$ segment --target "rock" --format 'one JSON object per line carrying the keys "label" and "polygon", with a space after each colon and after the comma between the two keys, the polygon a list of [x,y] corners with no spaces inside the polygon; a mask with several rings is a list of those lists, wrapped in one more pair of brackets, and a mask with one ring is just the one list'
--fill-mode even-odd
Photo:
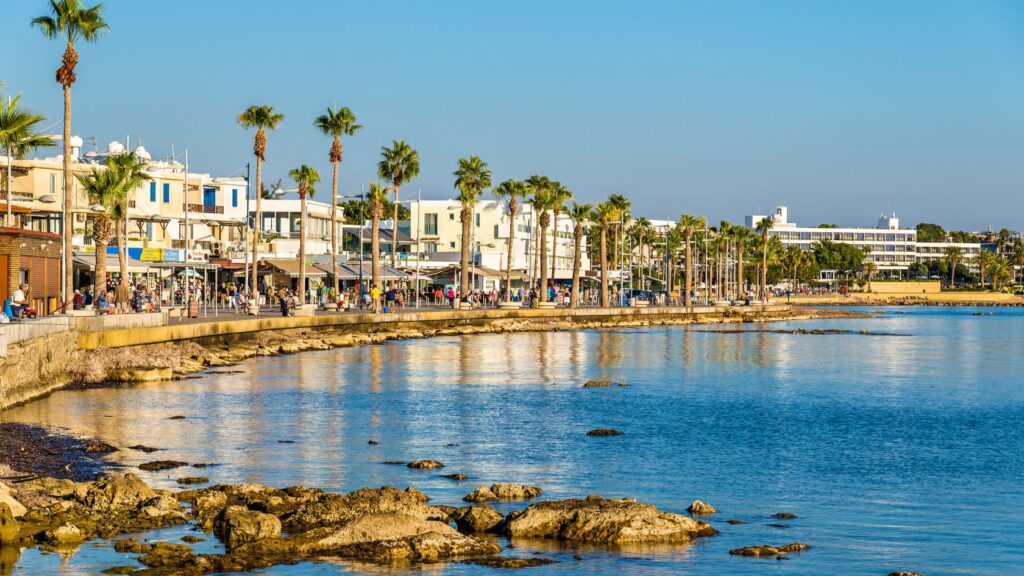
{"label": "rock", "polygon": [[194,468],[204,468],[212,466],[216,466],[216,464],[212,463],[193,463],[191,466]]}
{"label": "rock", "polygon": [[192,548],[186,545],[166,542],[155,542],[148,547],[148,552],[137,560],[142,563],[154,568],[161,568],[165,567],[176,568],[180,566],[191,556]]}
{"label": "rock", "polygon": [[261,512],[252,511],[240,506],[229,506],[219,513],[214,521],[213,526],[214,533],[220,538],[228,550],[234,549],[240,545],[251,541],[269,538],[279,538],[281,534],[281,522],[276,516]]}
{"label": "rock", "polygon": [[201,525],[208,525],[228,504],[228,500],[225,493],[217,490],[209,490],[198,494],[192,501],[192,509],[193,513],[200,522]]}
{"label": "rock", "polygon": [[76,498],[83,504],[95,511],[110,511],[135,508],[144,502],[154,499],[159,495],[136,475],[129,473],[112,475],[97,481],[91,485],[79,485],[76,489]]}
{"label": "rock", "polygon": [[141,451],[145,453],[150,453],[158,451],[163,449],[151,447],[139,444],[131,446],[127,448],[134,450]]}
{"label": "rock", "polygon": [[473,558],[462,561],[464,563],[470,563],[491,568],[510,569],[518,569],[546,565],[554,564],[559,562],[554,560],[541,558],[514,558],[499,556],[481,556],[483,557]]}
{"label": "rock", "polygon": [[168,460],[161,460],[149,462],[139,465],[139,469],[147,471],[161,471],[187,466],[187,462]]}
{"label": "rock", "polygon": [[193,535],[186,535],[181,538],[181,540],[187,543],[197,543],[206,541],[206,539],[202,537]]}
{"label": "rock", "polygon": [[702,516],[716,513],[717,511],[713,506],[699,500],[694,500],[687,509],[687,511],[696,516]]}
{"label": "rock", "polygon": [[747,524],[747,522],[736,519],[731,519],[726,521],[729,524],[734,525],[738,525]]}
{"label": "rock", "polygon": [[503,520],[502,515],[492,508],[488,506],[466,506],[468,507],[458,508],[449,513],[449,517],[455,522],[459,530],[465,532],[488,532],[500,525]]}
{"label": "rock", "polygon": [[402,461],[392,461],[388,460],[390,461],[383,461],[382,464],[389,465],[406,465],[406,462]]}
{"label": "rock", "polygon": [[176,415],[169,417],[166,419],[171,420],[181,420],[186,419],[186,416],[182,415]]}
{"label": "rock", "polygon": [[444,464],[440,462],[431,460],[419,460],[411,462],[406,466],[413,469],[430,469],[443,468]]}
{"label": "rock", "polygon": [[5,544],[10,544],[17,541],[19,532],[19,525],[8,503],[0,502],[0,548]]}
{"label": "rock", "polygon": [[183,485],[202,484],[209,483],[209,478],[205,477],[184,477],[176,480],[177,483]]}
{"label": "rock", "polygon": [[122,575],[131,574],[137,570],[138,566],[137,565],[133,566],[116,566],[107,568],[101,571],[102,574],[113,575]]}
{"label": "rock", "polygon": [[736,555],[754,557],[768,557],[783,556],[795,552],[801,552],[805,550],[810,549],[809,545],[801,543],[794,543],[779,547],[768,545],[753,546],[730,550],[729,554]]}
{"label": "rock", "polygon": [[600,544],[657,543],[688,542],[698,537],[715,535],[717,531],[707,523],[677,514],[660,511],[654,506],[629,499],[609,499],[593,496],[583,499],[575,499],[535,503],[522,512],[512,512],[506,520],[505,531],[509,537],[546,538]]}
{"label": "rock", "polygon": [[489,487],[482,486],[464,497],[463,500],[469,502],[483,502],[499,500],[502,501],[511,501],[528,500],[539,496],[543,491],[540,487],[515,484],[493,484]]}
{"label": "rock", "polygon": [[780,519],[794,519],[798,517],[794,514],[785,512],[778,512],[780,513],[773,514],[772,517]]}
{"label": "rock", "polygon": [[923,574],[915,572],[898,571],[894,571],[887,576],[923,576]]}
{"label": "rock", "polygon": [[469,479],[466,475],[459,473],[450,474],[442,475],[442,477],[453,480],[458,481],[463,481]]}
{"label": "rock", "polygon": [[369,445],[377,445],[379,444],[378,441],[371,439],[366,443]]}
{"label": "rock", "polygon": [[26,507],[13,497],[9,488],[1,482],[0,484],[0,503],[5,504],[9,507],[14,518],[21,518],[27,511]]}
{"label": "rock", "polygon": [[78,542],[84,540],[84,535],[79,527],[70,523],[65,523],[46,532],[46,540],[51,543],[56,544],[62,544]]}
{"label": "rock", "polygon": [[587,433],[588,436],[615,436],[622,435],[625,434],[621,431],[613,429],[595,429],[588,432]]}
{"label": "rock", "polygon": [[90,439],[83,442],[82,449],[85,453],[94,454],[104,454],[118,451],[118,449],[107,443],[97,440]]}
{"label": "rock", "polygon": [[402,513],[366,514],[343,525],[318,528],[290,537],[283,543],[300,554],[331,555],[387,564],[399,562],[434,563],[451,558],[495,554],[501,550],[498,545],[486,540],[461,534],[443,522],[429,520]]}
{"label": "rock", "polygon": [[582,388],[612,387],[613,386],[624,387],[628,387],[628,384],[620,382],[615,382],[603,380],[591,380],[582,385]]}
{"label": "rock", "polygon": [[285,528],[290,533],[317,527],[345,524],[365,515],[372,514],[400,513],[423,519],[447,519],[445,510],[424,504],[429,500],[423,493],[413,488],[401,490],[390,487],[384,487],[379,489],[365,488],[346,494],[325,493],[318,495],[315,500],[301,505],[285,521]]}

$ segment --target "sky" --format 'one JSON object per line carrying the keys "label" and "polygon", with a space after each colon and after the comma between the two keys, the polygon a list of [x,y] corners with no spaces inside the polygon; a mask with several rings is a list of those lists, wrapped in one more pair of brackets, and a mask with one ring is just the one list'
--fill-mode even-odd
{"label": "sky", "polygon": [[[403,188],[402,197],[450,198],[457,159],[474,153],[490,164],[495,182],[539,173],[563,182],[581,202],[596,202],[618,192],[632,199],[634,215],[671,220],[686,212],[741,223],[744,215],[788,205],[791,220],[804,224],[873,225],[881,212],[896,211],[905,226],[928,220],[954,229],[1024,228],[1024,2],[1012,0],[856,0],[602,1],[598,0],[432,1],[106,0],[103,11],[111,29],[97,44],[79,45],[78,81],[73,88],[73,132],[105,143],[129,136],[159,158],[188,148],[191,169],[218,175],[237,173],[251,159],[252,134],[236,124],[237,115],[250,104],[268,104],[287,116],[280,129],[270,134],[265,175],[272,182],[305,162],[321,171],[318,200],[330,195],[329,141],[312,123],[328,106],[349,106],[365,127],[345,143],[340,193],[351,194],[375,175],[381,147],[402,138],[420,152],[421,176]],[[7,0],[0,23],[0,76],[7,92],[23,94],[22,103],[51,119],[58,134],[63,100],[53,75],[64,46],[46,39],[28,22],[48,9],[46,0]]]}

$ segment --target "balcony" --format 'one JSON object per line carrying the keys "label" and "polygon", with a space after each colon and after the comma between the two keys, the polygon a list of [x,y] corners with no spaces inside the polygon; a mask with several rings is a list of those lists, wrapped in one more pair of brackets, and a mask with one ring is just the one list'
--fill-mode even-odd
{"label": "balcony", "polygon": [[183,210],[192,213],[215,214],[224,214],[224,206],[197,204],[183,204]]}

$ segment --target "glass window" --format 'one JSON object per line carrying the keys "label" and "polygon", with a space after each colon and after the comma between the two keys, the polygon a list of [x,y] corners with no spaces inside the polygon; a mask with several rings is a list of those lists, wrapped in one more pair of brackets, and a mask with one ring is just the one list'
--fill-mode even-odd
{"label": "glass window", "polygon": [[155,203],[157,202],[157,193],[156,182],[151,181],[149,186],[150,190],[149,189],[150,195],[150,202]]}
{"label": "glass window", "polygon": [[164,183],[162,191],[163,199],[163,203],[167,204],[170,203],[170,187],[169,183]]}
{"label": "glass window", "polygon": [[437,213],[429,213],[424,215],[423,233],[427,235],[437,235],[438,224]]}
{"label": "glass window", "polygon": [[232,191],[232,207],[238,208],[238,190],[233,188]]}

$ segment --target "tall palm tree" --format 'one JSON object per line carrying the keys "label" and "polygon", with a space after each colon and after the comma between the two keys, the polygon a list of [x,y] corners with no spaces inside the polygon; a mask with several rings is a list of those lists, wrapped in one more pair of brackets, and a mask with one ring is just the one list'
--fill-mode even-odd
{"label": "tall palm tree", "polygon": [[653,226],[649,219],[641,217],[634,221],[636,243],[639,249],[638,254],[638,265],[640,280],[640,285],[641,289],[647,289],[646,270],[649,260],[651,250],[648,241],[653,230]]}
{"label": "tall palm tree", "polygon": [[608,241],[609,230],[618,222],[618,209],[609,201],[599,203],[595,208],[590,219],[598,225],[600,232],[601,289],[600,296],[600,306],[609,307],[609,284]]}
{"label": "tall palm tree", "polygon": [[863,265],[863,270],[865,274],[867,282],[867,290],[869,294],[872,292],[872,280],[874,276],[877,272],[878,268],[876,264],[872,262],[865,262]]}
{"label": "tall palm tree", "polygon": [[566,203],[573,199],[573,193],[564,186],[559,183],[555,183],[555,185],[552,189],[553,199],[553,229],[552,250],[551,277],[553,281],[556,273],[558,226],[559,215],[564,208]]}
{"label": "tall palm tree", "polygon": [[128,222],[129,201],[134,197],[135,192],[143,183],[152,179],[145,171],[148,162],[133,153],[127,153],[109,157],[107,161],[107,169],[112,172],[120,187],[119,202],[108,209],[115,224],[115,230],[118,240],[118,252],[120,273],[122,280],[127,279],[127,257],[126,234]]}
{"label": "tall palm tree", "polygon": [[103,211],[98,212],[94,218],[92,229],[92,235],[95,245],[95,263],[93,292],[97,295],[106,288],[106,278],[107,274],[106,257],[107,248],[115,233],[115,227],[109,213],[114,207],[122,204],[123,189],[113,171],[94,167],[89,174],[81,173],[75,175],[90,202],[94,202],[104,207]]}
{"label": "tall palm tree", "polygon": [[547,230],[551,223],[551,211],[555,203],[555,196],[554,191],[556,186],[553,184],[545,186],[531,186],[533,195],[530,199],[530,203],[537,215],[539,234],[539,271],[540,279],[537,302],[547,302],[548,281],[547,254]]}
{"label": "tall palm tree", "polygon": [[102,5],[98,4],[88,8],[84,7],[81,0],[50,0],[50,14],[33,19],[32,24],[39,27],[44,35],[50,39],[60,39],[66,41],[66,47],[62,57],[62,66],[56,70],[56,81],[63,87],[64,106],[63,115],[63,164],[64,202],[64,223],[65,305],[69,310],[72,302],[73,273],[72,230],[72,195],[67,188],[72,181],[71,159],[71,87],[76,79],[76,68],[79,58],[74,44],[80,40],[91,43],[97,41],[101,34],[110,28],[102,18]]}
{"label": "tall palm tree", "polygon": [[950,289],[955,288],[955,279],[956,267],[963,261],[964,255],[962,248],[955,246],[946,246],[944,257],[950,268]]}
{"label": "tall palm tree", "polygon": [[[8,102],[0,102],[0,148],[3,148],[9,160],[14,158],[22,159],[30,152],[38,148],[56,145],[54,139],[38,131],[38,125],[45,121],[45,116],[31,112],[18,106],[20,95],[13,98]],[[10,165],[0,166],[5,171],[4,186],[6,208],[5,225],[9,227],[13,225],[11,218],[12,207],[10,197],[12,175]]]}
{"label": "tall palm tree", "polygon": [[986,282],[986,277],[990,277],[990,274],[986,274],[987,269],[989,271],[996,265],[998,258],[997,254],[983,249],[978,255],[977,262],[979,269],[979,285],[983,287]]}
{"label": "tall palm tree", "polygon": [[462,228],[461,251],[460,263],[461,267],[461,276],[460,297],[466,297],[470,291],[470,269],[469,257],[471,245],[474,208],[483,192],[491,186],[491,172],[487,163],[476,156],[472,155],[468,158],[459,159],[459,167],[452,175],[456,177],[455,188],[460,192],[458,197],[461,207],[460,213]]}
{"label": "tall palm tree", "polygon": [[381,152],[382,159],[378,162],[378,176],[391,182],[394,195],[392,240],[391,249],[391,259],[392,267],[397,267],[397,236],[399,205],[399,193],[402,185],[411,181],[418,177],[420,169],[418,153],[403,140],[392,142],[391,148],[382,147]]}
{"label": "tall palm tree", "polygon": [[[531,265],[531,277],[535,283],[540,275],[538,267],[544,267],[545,263],[541,262],[538,256],[540,249],[541,236],[536,230],[531,227],[531,233],[534,239],[533,256]],[[525,182],[527,189],[527,194],[534,194],[536,190],[547,189],[551,188],[554,183],[548,177],[535,174],[529,177]],[[534,207],[533,211],[534,217],[538,219],[538,228],[539,226],[539,213]],[[533,202],[526,202],[532,206],[533,208]]]}
{"label": "tall palm tree", "polygon": [[617,263],[617,267],[621,268],[621,244],[624,232],[623,228],[628,222],[631,203],[626,197],[620,194],[612,194],[608,200],[614,211],[615,224],[612,229],[612,247],[613,257]]}
{"label": "tall palm tree", "polygon": [[373,286],[380,289],[382,285],[380,274],[380,251],[379,226],[387,200],[387,187],[379,182],[373,180],[370,184],[366,199],[371,220],[371,277]]}
{"label": "tall palm tree", "polygon": [[769,232],[774,226],[774,222],[771,218],[765,217],[758,222],[756,227],[758,231],[762,236],[764,248],[762,252],[762,258],[759,294],[761,301],[767,301],[767,261],[769,250],[768,242],[769,238]]}
{"label": "tall palm tree", "polygon": [[508,249],[505,288],[505,298],[506,302],[511,301],[511,273],[515,233],[515,220],[518,207],[518,198],[525,198],[528,194],[528,186],[522,182],[510,179],[501,183],[493,189],[493,194],[499,199],[504,198],[508,199],[509,228]]}
{"label": "tall palm tree", "polygon": [[570,308],[577,308],[580,289],[580,275],[582,251],[582,242],[585,224],[589,221],[593,212],[593,207],[589,204],[580,204],[574,201],[569,210],[569,215],[574,223],[573,233],[574,249],[571,292],[570,295]]}
{"label": "tall palm tree", "polygon": [[337,110],[328,107],[325,114],[321,115],[315,120],[314,125],[324,134],[333,137],[329,158],[333,168],[331,214],[331,252],[333,294],[336,298],[339,290],[339,272],[337,260],[337,236],[338,220],[337,216],[338,198],[339,166],[343,158],[343,146],[341,140],[341,136],[353,136],[362,126],[356,123],[356,118],[349,108],[345,107]]}
{"label": "tall palm tree", "polygon": [[685,289],[685,295],[684,302],[687,307],[692,306],[693,269],[694,271],[692,256],[692,241],[695,233],[706,226],[706,219],[702,216],[697,216],[685,214],[680,217],[678,228],[682,231],[684,237],[686,266]]}
{"label": "tall palm tree", "polygon": [[300,304],[305,304],[305,286],[306,274],[305,270],[306,260],[306,236],[307,206],[307,196],[313,196],[315,192],[314,186],[320,182],[320,176],[315,169],[304,164],[299,167],[290,171],[289,175],[298,186],[298,193],[300,200],[300,227],[299,250],[299,270],[298,297]]}
{"label": "tall palm tree", "polygon": [[754,245],[757,240],[755,232],[749,228],[743,227],[735,227],[733,231],[737,254],[737,267],[736,271],[737,291],[737,296],[742,298],[746,293],[746,285],[744,276],[746,264],[745,253],[745,249]]}
{"label": "tall palm tree", "polygon": [[[248,107],[238,118],[238,122],[244,127],[257,129],[254,139],[253,152],[256,158],[256,190],[262,190],[262,168],[265,157],[267,142],[266,130],[275,130],[284,119],[284,115],[275,112],[271,106],[265,105],[256,105]],[[257,269],[259,249],[261,220],[261,206],[262,194],[257,194],[253,230],[252,255],[252,267],[250,289],[254,294],[259,288],[257,283],[258,275]]]}

